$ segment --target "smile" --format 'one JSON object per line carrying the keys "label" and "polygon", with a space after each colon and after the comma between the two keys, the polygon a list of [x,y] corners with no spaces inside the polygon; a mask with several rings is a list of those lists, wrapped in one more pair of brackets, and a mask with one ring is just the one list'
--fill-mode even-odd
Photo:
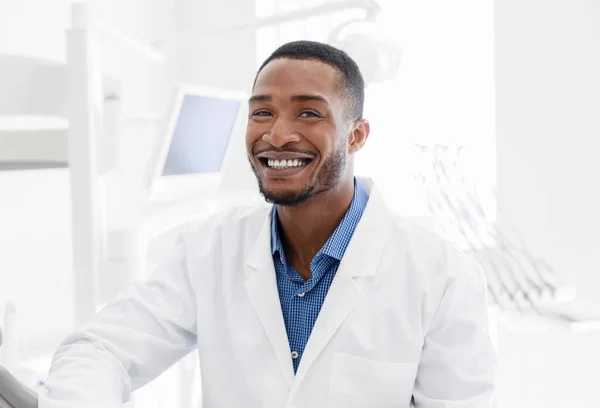
{"label": "smile", "polygon": [[309,160],[302,160],[297,159],[291,160],[281,160],[267,159],[267,163],[268,167],[276,169],[283,169],[297,167],[302,167],[307,164]]}
{"label": "smile", "polygon": [[304,171],[312,161],[312,159],[294,159],[280,160],[264,158],[260,159],[262,166],[264,175],[269,178],[271,177],[276,178],[287,177],[294,176]]}

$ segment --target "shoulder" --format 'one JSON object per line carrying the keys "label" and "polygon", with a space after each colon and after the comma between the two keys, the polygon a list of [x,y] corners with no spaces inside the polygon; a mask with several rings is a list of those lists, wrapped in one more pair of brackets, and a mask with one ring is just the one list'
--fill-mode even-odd
{"label": "shoulder", "polygon": [[[212,242],[220,238],[225,239],[229,236],[234,235],[238,240],[240,236],[245,236],[257,233],[263,225],[266,219],[271,213],[272,207],[266,204],[241,205],[234,206],[224,209],[211,212],[191,220],[184,225],[181,230],[182,239],[186,242],[197,244],[199,240],[203,242],[211,241]],[[206,239],[209,237],[213,239]]]}
{"label": "shoulder", "polygon": [[399,278],[406,282],[407,286],[418,301],[422,315],[422,326],[425,330],[429,327],[431,320],[440,307],[444,298],[464,301],[476,299],[482,299],[482,307],[486,304],[487,283],[483,270],[475,260],[431,230],[403,217],[395,216],[392,224],[390,241],[396,247],[395,264],[401,266],[396,272]]}
{"label": "shoulder", "polygon": [[190,248],[202,248],[209,250],[222,239],[239,241],[241,232],[248,236],[255,235],[271,212],[271,207],[266,204],[239,205],[210,211],[194,216],[187,220],[172,227],[148,241],[147,259],[152,263],[156,263],[178,251],[179,255],[183,255]]}
{"label": "shoulder", "polygon": [[482,280],[483,276],[481,269],[476,261],[436,233],[430,228],[423,226],[421,222],[395,214],[392,214],[393,220],[391,230],[392,241],[405,247],[405,251],[415,268],[416,273],[430,285],[436,286],[441,283],[444,288],[458,280]]}

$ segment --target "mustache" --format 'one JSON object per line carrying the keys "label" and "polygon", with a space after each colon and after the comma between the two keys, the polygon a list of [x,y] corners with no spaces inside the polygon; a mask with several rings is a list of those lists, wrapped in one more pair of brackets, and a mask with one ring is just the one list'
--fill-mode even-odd
{"label": "mustache", "polygon": [[288,148],[282,149],[274,148],[270,147],[270,148],[259,149],[255,149],[251,152],[255,156],[264,153],[270,152],[277,153],[295,153],[302,154],[310,156],[314,158],[318,155],[312,151],[308,150],[301,149],[295,148]]}

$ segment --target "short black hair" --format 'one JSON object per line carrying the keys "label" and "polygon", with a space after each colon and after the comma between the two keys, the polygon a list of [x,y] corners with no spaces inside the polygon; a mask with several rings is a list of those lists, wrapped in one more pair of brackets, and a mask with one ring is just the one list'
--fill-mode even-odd
{"label": "short black hair", "polygon": [[363,77],[357,64],[348,54],[341,50],[330,45],[318,42],[302,40],[290,42],[283,45],[278,48],[265,60],[258,70],[254,81],[253,88],[260,73],[267,64],[273,60],[282,58],[300,60],[312,60],[321,62],[329,65],[337,69],[341,75],[341,81],[336,86],[345,103],[346,115],[348,119],[355,120],[362,119],[364,104],[364,90],[365,86]]}

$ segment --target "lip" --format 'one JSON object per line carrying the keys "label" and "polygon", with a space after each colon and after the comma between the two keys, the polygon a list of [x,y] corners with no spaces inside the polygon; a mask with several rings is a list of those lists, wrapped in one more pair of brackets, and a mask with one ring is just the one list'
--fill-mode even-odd
{"label": "lip", "polygon": [[275,169],[270,167],[262,161],[259,161],[262,168],[262,172],[266,178],[273,179],[289,178],[296,176],[300,174],[306,170],[312,165],[312,161],[301,167],[292,167],[284,169]]}
{"label": "lip", "polygon": [[255,156],[259,159],[285,160],[292,160],[296,159],[301,160],[312,160],[315,158],[309,155],[291,152],[264,152]]}

